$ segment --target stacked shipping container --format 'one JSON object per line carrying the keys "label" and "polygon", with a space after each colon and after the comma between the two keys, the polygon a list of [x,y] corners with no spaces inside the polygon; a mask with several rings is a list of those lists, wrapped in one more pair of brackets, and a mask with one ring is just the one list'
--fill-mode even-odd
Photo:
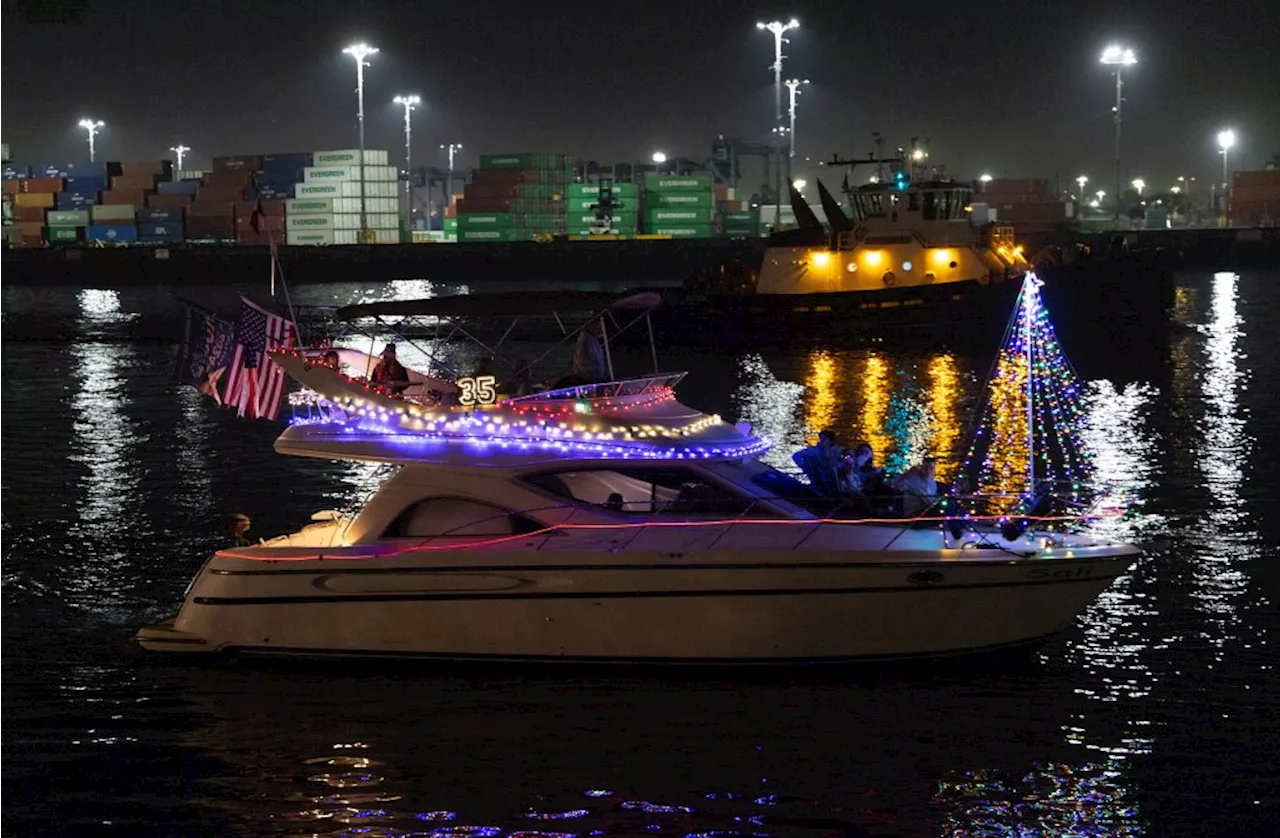
{"label": "stacked shipping container", "polygon": [[644,178],[645,233],[676,238],[708,238],[714,234],[716,217],[714,177],[709,173],[702,172],[683,175],[647,173]]}
{"label": "stacked shipping container", "polygon": [[529,240],[537,236],[562,234],[568,232],[569,214],[566,193],[574,178],[576,161],[573,157],[561,154],[526,153],[481,155],[480,165],[457,205],[457,238],[459,242],[497,242]]}
{"label": "stacked shipping container", "polygon": [[998,221],[1007,222],[1024,229],[1041,227],[1048,228],[1055,224],[1070,220],[1073,214],[1073,203],[1054,197],[1049,181],[1042,179],[994,179],[983,185],[980,195],[974,198],[974,204],[984,204],[994,209]]}
{"label": "stacked shipping container", "polygon": [[359,150],[318,151],[311,154],[311,165],[301,166],[299,179],[293,185],[293,199],[285,202],[286,241],[291,245],[357,244],[362,219],[361,196],[363,192],[363,221],[373,238],[369,243],[397,243],[399,239],[398,168],[387,164],[388,151],[366,149],[362,160]]}
{"label": "stacked shipping container", "polygon": [[1256,171],[1240,171],[1233,173],[1232,184],[1228,197],[1227,216],[1233,226],[1272,226],[1280,222],[1280,169]]}
{"label": "stacked shipping container", "polygon": [[[600,200],[600,185],[596,183],[575,183],[569,185],[567,195],[567,233],[572,236],[588,235],[596,228],[596,207]],[[639,196],[635,183],[611,183],[612,203],[612,230],[621,235],[634,235],[639,229]]]}

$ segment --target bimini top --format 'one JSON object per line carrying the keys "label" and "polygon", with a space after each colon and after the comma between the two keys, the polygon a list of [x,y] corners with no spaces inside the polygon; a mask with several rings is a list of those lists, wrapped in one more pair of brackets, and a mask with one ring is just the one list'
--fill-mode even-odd
{"label": "bimini top", "polygon": [[568,291],[550,294],[519,292],[455,295],[426,299],[378,302],[345,306],[338,309],[335,315],[344,320],[378,316],[407,317],[415,316],[462,317],[474,316],[497,317],[579,312],[595,313],[610,310],[641,312],[652,310],[660,305],[661,297],[655,293],[640,293],[620,298],[609,293]]}
{"label": "bimini top", "polygon": [[554,461],[679,460],[733,460],[757,455],[768,449],[770,443],[753,435],[748,427],[736,427],[678,403],[673,390],[684,373],[669,374],[564,388],[504,400],[491,393],[464,394],[473,404],[419,402],[388,393],[293,352],[272,354],[273,360],[314,395],[313,414],[296,419],[274,444],[279,453],[335,459],[447,465],[451,467],[517,467]]}

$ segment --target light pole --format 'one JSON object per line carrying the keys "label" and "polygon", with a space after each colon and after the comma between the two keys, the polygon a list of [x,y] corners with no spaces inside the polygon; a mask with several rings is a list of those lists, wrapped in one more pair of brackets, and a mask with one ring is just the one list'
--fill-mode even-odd
{"label": "light pole", "polygon": [[789,123],[790,157],[795,157],[795,136],[797,99],[800,86],[810,84],[809,80],[789,79],[785,83],[789,91]]}
{"label": "light pole", "polygon": [[404,107],[405,162],[405,169],[406,229],[412,229],[412,189],[410,169],[411,165],[411,113],[420,102],[420,97],[416,95],[394,97],[393,102]]}
{"label": "light pole", "polygon": [[364,243],[366,236],[365,192],[364,188],[365,174],[365,146],[363,102],[363,68],[370,65],[364,59],[380,50],[363,43],[359,43],[345,48],[342,53],[350,55],[355,59],[357,68],[358,123],[359,129],[359,183],[360,227],[358,239],[358,243]]}
{"label": "light pole", "polygon": [[[782,45],[790,41],[784,37],[784,33],[799,26],[799,21],[793,18],[788,22],[773,21],[768,23],[756,22],[757,29],[768,31],[773,34],[775,42],[775,62],[769,67],[775,72],[775,132],[781,135],[785,130],[782,124],[782,80],[783,58]],[[780,190],[782,175],[781,145],[779,145],[778,173],[776,174],[777,198],[775,209],[775,229],[779,228],[781,223],[781,197]]]}
{"label": "light pole", "polygon": [[1221,199],[1222,209],[1222,216],[1225,220],[1227,215],[1228,173],[1228,151],[1235,145],[1236,135],[1232,129],[1226,129],[1217,133],[1217,142],[1222,155],[1222,195]]}
{"label": "light pole", "polygon": [[170,151],[174,152],[177,158],[177,167],[178,171],[183,171],[183,162],[186,152],[192,150],[184,145],[180,144],[178,146],[170,147]]}
{"label": "light pole", "polygon": [[1140,198],[1145,187],[1145,181],[1141,178],[1136,178],[1131,183],[1131,185]]}
{"label": "light pole", "polygon": [[661,173],[661,167],[668,159],[666,154],[661,151],[657,151],[652,154],[651,158],[657,170]]}
{"label": "light pole", "polygon": [[86,119],[81,119],[77,125],[87,130],[90,159],[90,163],[95,161],[95,145],[94,138],[99,129],[104,126],[104,122],[100,120]]}
{"label": "light pole", "polygon": [[448,155],[448,177],[445,200],[446,207],[451,203],[452,195],[452,188],[454,176],[454,160],[455,152],[463,148],[462,144],[458,143],[450,143],[440,145],[440,149],[447,149]]}
{"label": "light pole", "polygon": [[1123,68],[1136,63],[1136,58],[1132,49],[1113,44],[1104,49],[1100,60],[1104,64],[1115,67],[1116,87],[1116,97],[1114,109],[1115,139],[1115,169],[1116,199],[1115,219],[1118,223],[1120,215],[1121,173],[1121,137]]}
{"label": "light pole", "polygon": [[1082,213],[1082,208],[1084,201],[1084,192],[1085,186],[1088,181],[1088,176],[1082,175],[1075,179],[1078,185],[1079,191],[1079,199],[1076,204],[1076,210],[1075,214],[1078,218]]}

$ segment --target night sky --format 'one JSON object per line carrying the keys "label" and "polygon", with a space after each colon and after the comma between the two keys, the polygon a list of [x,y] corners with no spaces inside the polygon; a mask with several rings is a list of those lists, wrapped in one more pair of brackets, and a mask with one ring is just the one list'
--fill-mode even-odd
{"label": "night sky", "polygon": [[813,80],[800,99],[797,138],[799,155],[868,154],[876,129],[894,145],[929,136],[930,158],[956,176],[1090,176],[1105,189],[1111,176],[1113,78],[1097,57],[1112,39],[1132,46],[1141,62],[1126,74],[1125,169],[1155,185],[1184,174],[1212,181],[1221,166],[1213,135],[1228,125],[1240,136],[1231,168],[1258,168],[1280,149],[1280,2],[1207,2],[797,2],[781,5],[717,2],[421,2],[172,2],[6,2],[3,23],[3,137],[19,162],[86,159],[82,116],[103,119],[98,159],[155,159],[180,141],[194,148],[188,168],[204,167],[213,155],[355,147],[355,62],[340,49],[359,39],[381,48],[366,73],[367,144],[402,160],[402,110],[390,101],[396,93],[419,93],[425,104],[415,115],[415,161],[442,164],[441,142],[463,142],[466,167],[482,152],[562,151],[606,162],[648,158],[655,149],[703,160],[718,133],[760,139],[773,124],[772,36],[754,27],[756,20],[799,18],[784,73]]}

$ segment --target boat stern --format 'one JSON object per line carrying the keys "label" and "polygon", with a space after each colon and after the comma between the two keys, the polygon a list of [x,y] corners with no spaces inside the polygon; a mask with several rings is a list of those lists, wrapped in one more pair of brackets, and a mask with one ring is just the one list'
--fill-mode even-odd
{"label": "boat stern", "polygon": [[147,651],[167,653],[194,654],[216,652],[204,638],[192,633],[182,631],[175,628],[176,616],[139,629],[135,637],[139,644]]}

